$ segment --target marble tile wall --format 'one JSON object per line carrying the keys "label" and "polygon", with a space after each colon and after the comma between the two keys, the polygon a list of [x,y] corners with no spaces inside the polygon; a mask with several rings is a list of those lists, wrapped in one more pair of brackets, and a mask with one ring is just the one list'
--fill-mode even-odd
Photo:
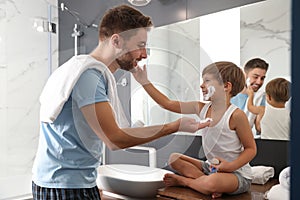
{"label": "marble tile wall", "polygon": [[[17,185],[18,182],[11,183],[10,180],[14,180],[17,177],[30,177],[25,180],[30,181],[31,169],[37,146],[39,131],[39,103],[38,99],[41,91],[49,75],[48,57],[49,43],[50,42],[48,33],[44,32],[37,32],[33,27],[34,19],[47,19],[49,6],[50,4],[52,18],[51,21],[57,24],[58,13],[55,0],[21,0],[5,0],[0,2],[0,95],[0,180],[0,186],[4,185],[16,184],[11,188],[28,188],[27,185]],[[52,69],[57,68],[58,48],[58,34],[51,34],[52,52]],[[18,191],[0,190],[0,199],[4,199],[9,196],[18,195]]]}
{"label": "marble tile wall", "polygon": [[241,65],[244,65],[246,61],[254,57],[260,57],[266,60],[270,64],[265,83],[275,77],[283,77],[290,80],[291,66],[291,1],[289,0],[281,1],[283,0],[268,0],[262,2],[247,6],[242,7],[240,11],[241,15]]}

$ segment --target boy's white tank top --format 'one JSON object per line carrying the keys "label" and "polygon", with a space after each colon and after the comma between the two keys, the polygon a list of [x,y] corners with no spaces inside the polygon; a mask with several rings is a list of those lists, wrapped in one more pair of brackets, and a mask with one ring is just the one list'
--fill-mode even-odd
{"label": "boy's white tank top", "polygon": [[[238,107],[232,104],[231,104],[224,114],[220,120],[215,126],[211,127],[206,127],[202,132],[202,144],[205,155],[209,163],[212,158],[219,157],[224,159],[230,162],[238,158],[238,156],[243,152],[244,148],[238,136],[235,131],[230,129],[229,125],[229,121],[232,114]],[[240,173],[244,178],[252,179],[252,174],[250,166],[248,162],[247,164],[235,171]],[[207,114],[208,109],[211,105],[211,101],[204,106],[199,115],[200,119],[205,119]]]}

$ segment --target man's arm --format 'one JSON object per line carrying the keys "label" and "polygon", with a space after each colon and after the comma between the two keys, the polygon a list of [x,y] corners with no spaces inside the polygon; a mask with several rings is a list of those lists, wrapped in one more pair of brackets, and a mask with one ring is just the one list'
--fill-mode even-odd
{"label": "man's arm", "polygon": [[99,103],[88,105],[81,108],[82,113],[90,126],[100,139],[106,144],[109,149],[113,150],[126,148],[146,143],[159,138],[173,133],[178,131],[189,132],[194,132],[209,125],[209,122],[204,123],[200,124],[191,118],[182,118],[172,122],[162,125],[134,128],[120,128],[116,122],[114,116],[112,108],[109,102],[99,102]]}

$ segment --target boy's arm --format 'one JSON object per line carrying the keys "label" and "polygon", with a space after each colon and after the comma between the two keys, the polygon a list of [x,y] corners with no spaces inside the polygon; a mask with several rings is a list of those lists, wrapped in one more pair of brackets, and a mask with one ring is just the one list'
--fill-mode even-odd
{"label": "boy's arm", "polygon": [[132,73],[137,82],[139,82],[152,99],[163,108],[173,112],[185,114],[199,114],[200,112],[200,106],[202,109],[203,104],[196,101],[188,102],[184,102],[171,100],[166,96],[159,91],[148,79],[146,66],[144,64],[143,69],[137,66],[133,72]]}
{"label": "boy's arm", "polygon": [[247,109],[252,113],[256,115],[258,115],[260,113],[260,109],[259,106],[255,106],[253,103],[254,96],[254,92],[250,89],[252,88],[247,88],[248,100],[247,105]]}
{"label": "boy's arm", "polygon": [[256,117],[255,122],[255,126],[256,130],[260,133],[261,131],[261,127],[260,122],[264,114],[265,110],[265,106],[259,106],[260,110],[261,108],[260,112]]}
{"label": "boy's arm", "polygon": [[264,114],[265,108],[265,101],[263,104],[264,99],[264,97],[260,106],[255,106],[253,103],[254,97],[254,93],[251,87],[248,87],[247,90],[248,97],[247,108],[250,112],[256,115],[257,115],[255,121],[255,127],[258,133],[259,132],[260,134],[261,130],[260,122]]}

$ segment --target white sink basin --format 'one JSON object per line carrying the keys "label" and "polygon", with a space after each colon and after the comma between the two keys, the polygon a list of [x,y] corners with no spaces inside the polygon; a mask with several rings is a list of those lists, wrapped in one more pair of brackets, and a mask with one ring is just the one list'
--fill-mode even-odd
{"label": "white sink basin", "polygon": [[111,164],[109,165],[103,165],[98,168],[98,173],[97,184],[100,189],[117,194],[124,195],[129,197],[140,198],[152,198],[156,196],[158,189],[164,187],[163,178],[166,173],[174,173],[163,169],[144,166],[137,165],[123,164]]}

